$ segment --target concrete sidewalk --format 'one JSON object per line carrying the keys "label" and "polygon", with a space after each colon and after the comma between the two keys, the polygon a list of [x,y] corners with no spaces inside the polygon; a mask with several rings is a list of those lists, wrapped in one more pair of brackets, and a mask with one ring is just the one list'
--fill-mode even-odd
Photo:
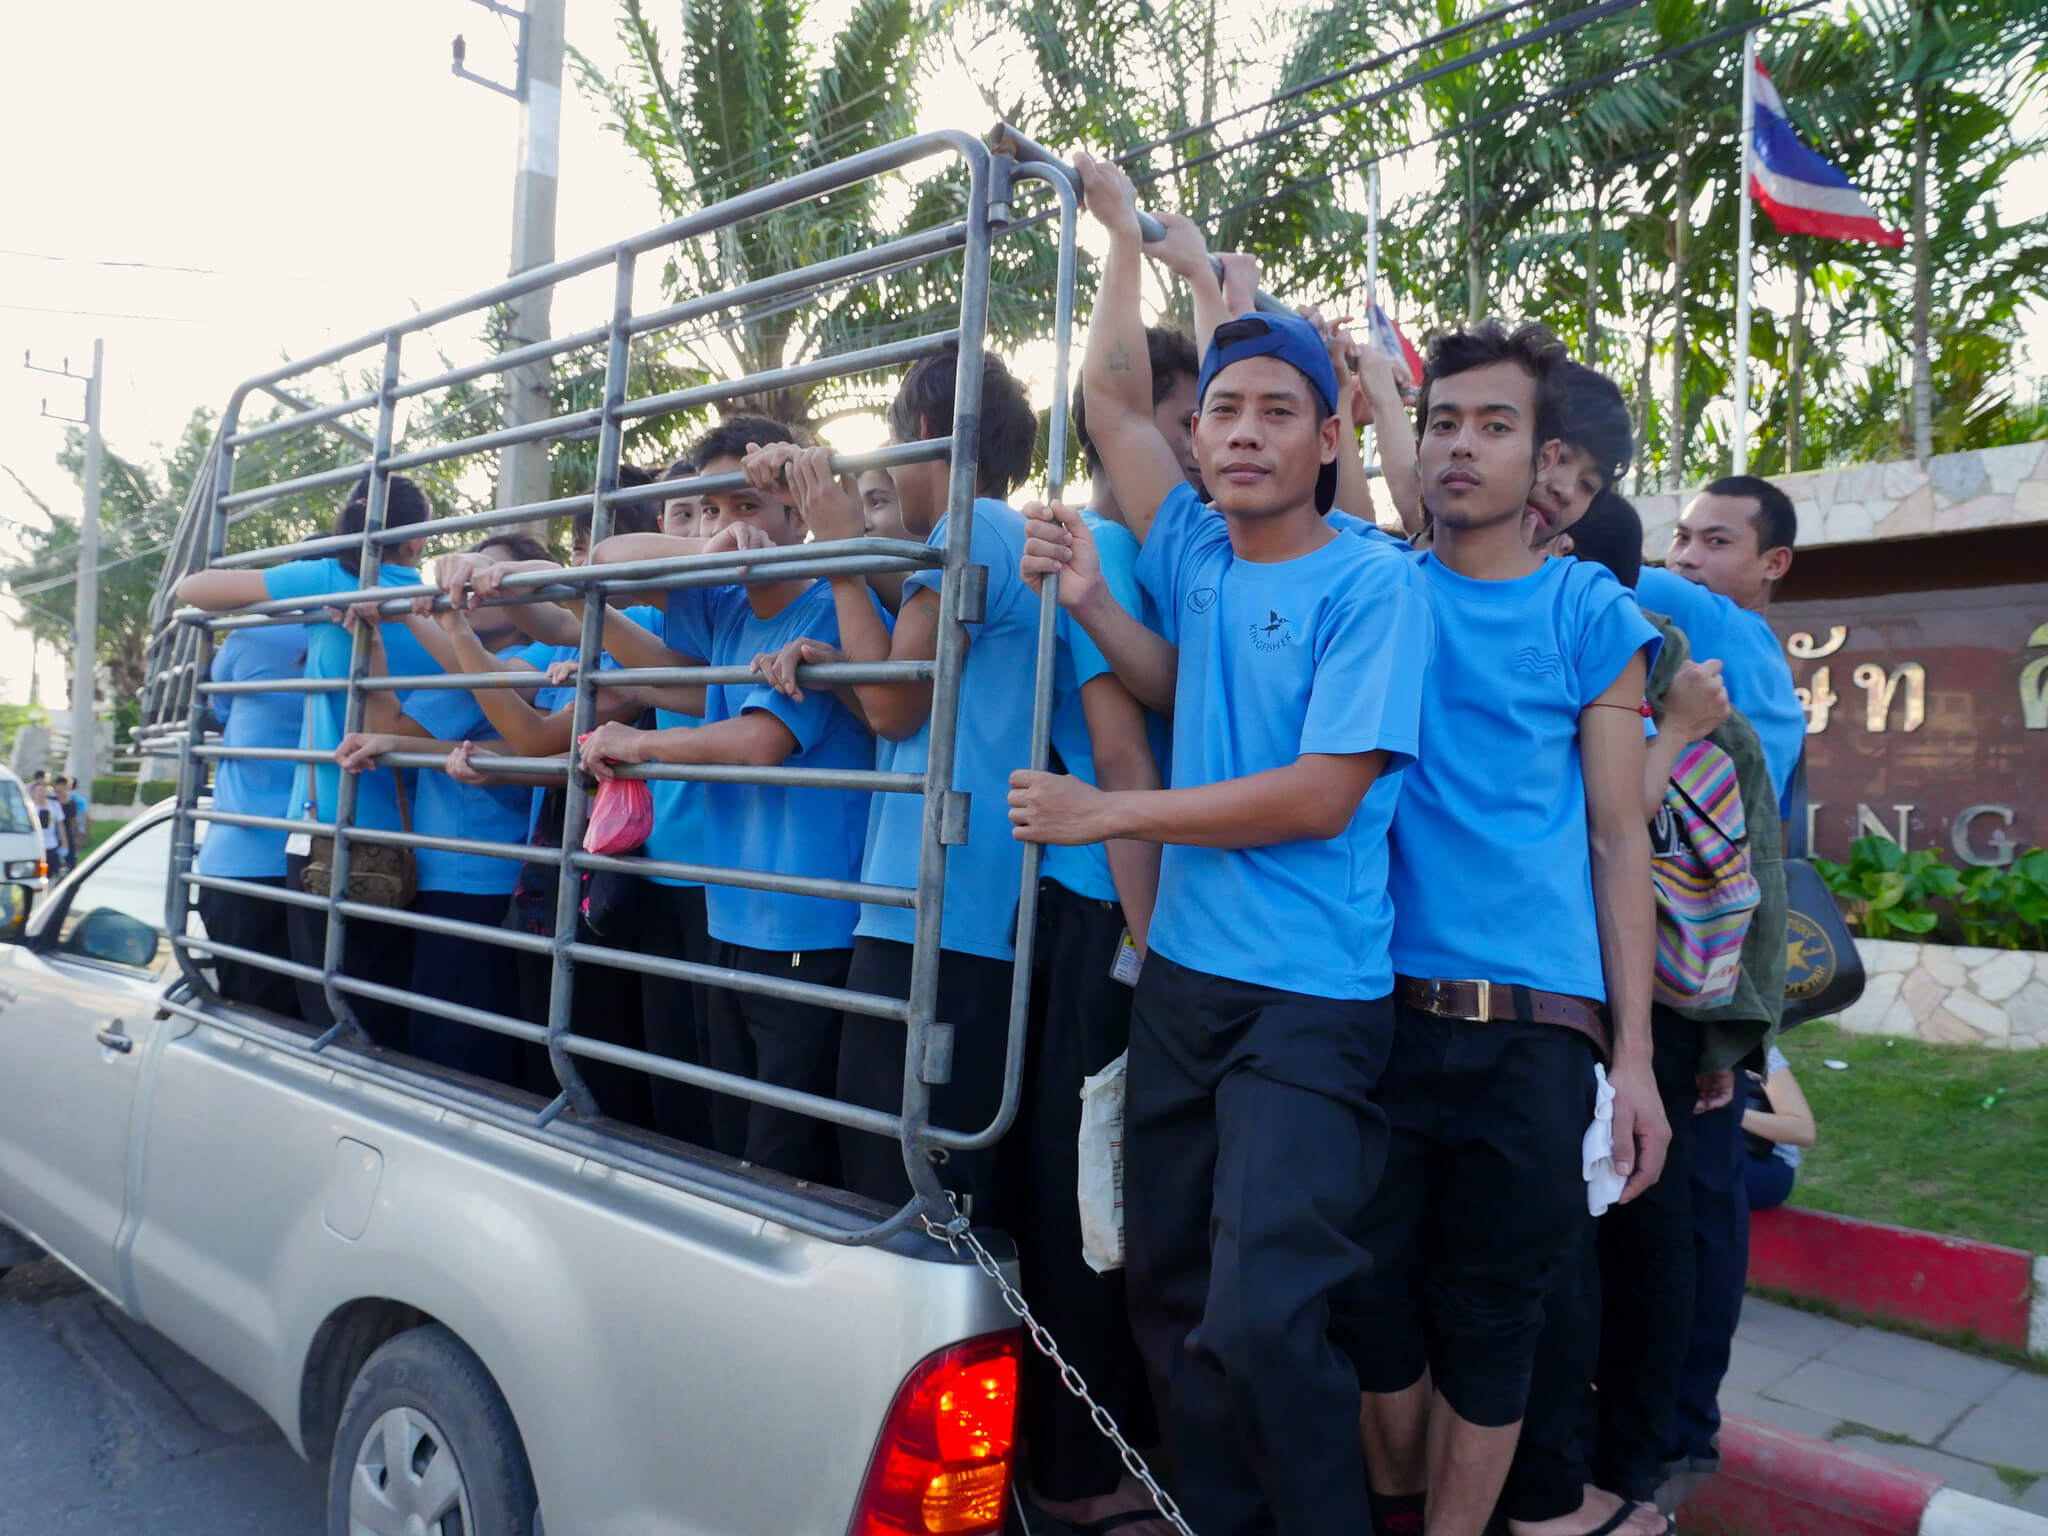
{"label": "concrete sidewalk", "polygon": [[1958,1491],[2048,1517],[2048,1376],[1877,1328],[1863,1327],[1747,1297],[1720,1402],[1724,1415],[1737,1415],[1848,1447],[1935,1475]]}

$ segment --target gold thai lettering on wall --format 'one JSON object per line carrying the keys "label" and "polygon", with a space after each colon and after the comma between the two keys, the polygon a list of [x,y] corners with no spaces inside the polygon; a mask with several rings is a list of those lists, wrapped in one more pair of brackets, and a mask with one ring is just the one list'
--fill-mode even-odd
{"label": "gold thai lettering on wall", "polygon": [[[2028,730],[2048,730],[2048,655],[2031,661],[2021,670],[2019,689],[2024,726]],[[2035,627],[2028,640],[2028,647],[2048,646],[2048,622]]]}
{"label": "gold thai lettering on wall", "polygon": [[1925,669],[1919,662],[1902,662],[1887,675],[1883,666],[1867,662],[1858,665],[1852,674],[1853,681],[1866,692],[1866,729],[1874,733],[1886,732],[1892,702],[1903,681],[1905,688],[1902,728],[1906,733],[1918,730],[1925,721]]}
{"label": "gold thai lettering on wall", "polygon": [[[1795,693],[1807,715],[1807,733],[1812,736],[1825,732],[1832,716],[1832,711],[1839,698],[1831,689],[1831,668],[1822,665],[1812,673],[1809,685],[1795,688]],[[1801,660],[1816,660],[1831,656],[1845,644],[1849,632],[1847,626],[1831,626],[1825,643],[1816,644],[1811,633],[1801,631],[1788,636],[1785,648],[1791,657]]]}

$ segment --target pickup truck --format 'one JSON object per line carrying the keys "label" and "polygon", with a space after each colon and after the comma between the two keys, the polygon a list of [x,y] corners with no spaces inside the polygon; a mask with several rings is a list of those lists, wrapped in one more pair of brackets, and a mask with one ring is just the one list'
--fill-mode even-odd
{"label": "pickup truck", "polygon": [[[971,557],[981,368],[994,237],[1039,223],[1012,211],[1013,185],[1036,178],[1059,197],[1055,350],[1070,342],[1076,200],[1067,169],[945,131],[825,164],[247,380],[231,396],[170,548],[154,603],[140,745],[180,763],[180,795],[128,826],[0,936],[0,1237],[36,1243],[254,1399],[301,1454],[328,1464],[328,1536],[995,1533],[1008,1519],[1021,1335],[998,1277],[1012,1261],[1002,1233],[969,1231],[936,1172],[953,1149],[986,1148],[1006,1132],[1018,1102],[1035,901],[1021,899],[1009,1019],[939,1020],[935,996],[947,852],[969,825],[951,770],[968,640],[985,588]],[[390,615],[445,598],[434,586],[380,584],[379,559],[411,538],[473,542],[486,527],[588,516],[593,544],[608,536],[616,508],[730,489],[733,475],[628,483],[620,460],[627,425],[840,375],[849,384],[953,347],[961,354],[951,433],[834,460],[838,474],[950,460],[944,544],[880,536],[733,556],[708,552],[507,578],[507,601],[854,572],[943,571],[936,660],[804,669],[800,680],[926,683],[932,698],[928,761],[916,771],[632,764],[621,777],[751,780],[926,797],[917,885],[890,887],[583,852],[589,789],[561,758],[500,758],[501,768],[562,783],[560,838],[547,849],[356,826],[354,776],[343,775],[328,823],[210,805],[206,768],[225,759],[327,762],[332,750],[232,745],[215,728],[207,700],[242,689],[340,693],[353,730],[373,689],[483,687],[505,676],[367,676],[368,626],[358,627],[349,674],[245,682],[211,678],[215,639],[239,627],[306,622],[370,601]],[[572,991],[585,962],[770,994],[798,983],[578,943],[577,870],[605,869],[911,908],[917,933],[907,999],[839,991],[844,1006],[905,1024],[902,1111],[891,1115],[574,1036]],[[377,918],[509,948],[543,943],[556,961],[546,1040],[560,1098],[494,1085],[373,1044],[347,1011],[365,984],[335,968],[338,936],[374,944]],[[915,1197],[894,1212],[604,1118],[573,1063],[594,1057],[900,1139]],[[805,305],[819,291],[959,257],[958,309],[929,333],[652,395],[636,359],[678,327],[742,304]],[[633,307],[635,264],[779,211],[801,224],[815,203],[938,157],[962,173],[929,228],[640,314]],[[561,869],[553,939],[368,906],[350,896],[352,849],[383,844],[551,862]],[[475,456],[552,439],[586,468],[577,495],[384,527],[390,476],[429,467],[456,485]],[[451,439],[406,402],[603,342],[603,406]],[[452,326],[482,326],[513,302],[609,271],[609,324],[418,377],[400,365]],[[332,875],[319,895],[198,874],[191,853],[209,825],[238,824],[333,840]],[[208,940],[191,905],[201,886],[324,909],[326,968]],[[347,549],[363,586],[206,612],[178,606],[180,579],[215,568],[272,566]],[[931,1123],[931,1086],[950,1082],[955,1026],[1008,1031],[1003,1106],[985,1127],[949,1130]],[[222,999],[213,965],[225,958],[326,988],[336,1023],[322,1029]],[[591,729],[604,601],[585,602],[573,728]],[[1055,603],[1041,609],[1031,764],[1047,761]],[[304,538],[305,524],[361,478],[367,492],[355,531]],[[727,681],[712,667],[612,671],[617,685]],[[1051,464],[1065,464],[1064,373],[1053,393]],[[460,1022],[533,1038],[534,1025],[463,1008]],[[310,471],[271,444],[325,443],[327,467]],[[312,403],[337,380],[380,380],[369,394]],[[386,766],[438,773],[443,755],[390,753]],[[1020,897],[1036,892],[1036,848],[1025,849]],[[405,1007],[447,1010],[446,1000],[401,992]]]}
{"label": "pickup truck", "polygon": [[[691,1153],[654,1138],[628,1158],[562,1120],[535,1130],[538,1098],[479,1093],[466,1116],[407,1091],[421,1064],[333,1045],[314,1055],[303,1026],[193,1002],[163,930],[175,808],[167,803],[122,831],[38,905],[0,950],[0,1224],[60,1258],[128,1314],[160,1331],[259,1403],[302,1455],[329,1463],[329,1536],[506,1536],[665,1532],[787,1533],[999,1529],[1007,1484],[1007,1412],[1015,1397],[1017,1333],[996,1289],[974,1264],[918,1229],[871,1247],[824,1241],[677,1188],[662,1166]],[[855,1231],[878,1213],[844,1194],[787,1188],[785,1198]]]}

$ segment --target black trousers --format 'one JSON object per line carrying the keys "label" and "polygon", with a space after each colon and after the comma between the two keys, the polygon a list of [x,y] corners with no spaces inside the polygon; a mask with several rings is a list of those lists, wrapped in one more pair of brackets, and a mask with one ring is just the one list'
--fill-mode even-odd
{"label": "black trousers", "polygon": [[[936,1018],[954,1026],[951,1081],[931,1089],[931,1123],[950,1130],[979,1131],[991,1123],[1000,1106],[1012,971],[1011,962],[952,951],[940,952]],[[907,1030],[903,1023],[848,1011],[842,1017],[836,1089],[841,1100],[894,1114],[901,1112]],[[846,1189],[893,1206],[908,1202],[912,1192],[899,1142],[842,1126],[838,1134],[842,1178]],[[963,1197],[962,1205],[979,1223],[1005,1225],[1009,1220],[996,1150],[954,1151],[939,1170],[943,1184]],[[846,985],[852,990],[899,998],[909,996],[912,945],[856,935]]]}
{"label": "black trousers", "polygon": [[[833,1096],[837,1076],[841,1013],[836,1009],[725,988],[706,988],[707,1064],[717,1070],[826,1097]],[[835,1129],[825,1121],[725,1094],[716,1094],[711,1109],[713,1145],[720,1152],[798,1179],[836,1184],[838,1165]],[[756,949],[713,939],[713,964],[755,975],[828,986],[844,985],[851,962],[851,948],[791,953]]]}
{"label": "black trousers", "polygon": [[[597,963],[578,962],[575,969],[570,1028],[577,1035],[639,1050],[646,1046],[642,1022],[642,974]],[[643,1129],[654,1129],[650,1080],[645,1072],[579,1056],[575,1064],[603,1115]],[[549,1021],[554,963],[548,955],[518,952],[511,956],[518,978],[521,1018],[544,1029]],[[525,1046],[526,1087],[551,1099],[561,1090],[545,1046]],[[578,938],[587,943],[604,943],[580,921]]]}
{"label": "black trousers", "polygon": [[1552,1024],[1452,1021],[1397,1003],[1394,1045],[1379,1091],[1392,1128],[1386,1170],[1362,1230],[1377,1264],[1350,1320],[1362,1380],[1369,1393],[1400,1392],[1430,1373],[1435,1388],[1461,1417],[1479,1426],[1509,1426],[1524,1418],[1551,1278],[1585,1230],[1586,1200],[1580,1153],[1596,1095],[1592,1051],[1584,1036]]}
{"label": "black trousers", "polygon": [[[411,984],[415,932],[391,923],[343,921],[342,975],[401,989]],[[376,1045],[403,1051],[409,1048],[409,1009],[356,994],[343,993],[347,1005]],[[287,924],[291,960],[315,968],[324,965],[326,914],[321,909],[288,907]],[[301,1019],[322,1031],[335,1022],[319,984],[294,980]],[[303,890],[302,873],[308,859],[299,855],[287,855],[287,889]]]}
{"label": "black trousers", "polygon": [[1716,1455],[1719,1424],[1718,1394],[1728,1366],[1744,1293],[1749,1239],[1745,1145],[1740,1131],[1745,1099],[1739,1091],[1731,1105],[1693,1119],[1692,1218],[1696,1285],[1691,1329],[1680,1379],[1673,1445],[1666,1447],[1672,1458]]}
{"label": "black trousers", "polygon": [[[698,984],[645,974],[640,978],[644,1046],[650,1053],[702,1066],[709,1059],[705,1033],[706,989]],[[640,953],[701,964],[712,963],[711,942],[706,925],[704,889],[700,886],[679,887],[650,882],[640,923],[638,949]],[[664,1134],[696,1146],[712,1146],[710,1096],[702,1088],[655,1076],[648,1083],[655,1129]]]}
{"label": "black trousers", "polygon": [[[519,984],[511,950],[483,940],[422,933],[416,935],[410,984],[413,991],[427,997],[512,1018],[520,1017]],[[525,1086],[525,1043],[511,1036],[414,1007],[409,1017],[409,1048],[413,1054],[436,1064],[512,1086]],[[510,895],[424,890],[416,894],[411,910],[421,914],[495,928],[502,926]]]}
{"label": "black trousers", "polygon": [[[290,953],[287,919],[289,905],[235,892],[201,888],[197,894],[197,910],[208,935],[219,942],[281,958]],[[298,995],[292,979],[277,972],[223,957],[211,960],[221,997],[228,1002],[293,1018],[299,1015]],[[281,877],[240,877],[245,883],[283,889],[286,881]]]}
{"label": "black trousers", "polygon": [[1548,1293],[1523,1430],[1501,1504],[1510,1519],[1533,1522],[1557,1518],[1579,1507],[1587,1481],[1631,1499],[1648,1500],[1661,1480],[1693,1307],[1690,1165],[1700,1034],[1696,1023],[1660,1005],[1653,1010],[1653,1071],[1673,1137],[1659,1182],[1585,1227],[1558,1266]]}
{"label": "black trousers", "polygon": [[1154,953],[1146,960],[1134,1004],[1128,1065],[1124,1182],[1129,1305],[1139,1348],[1163,1395],[1160,1405],[1179,1477],[1178,1496],[1191,1525],[1208,1536],[1323,1536],[1371,1529],[1358,1420],[1360,1380],[1333,1333],[1332,1298],[1360,1281],[1374,1261],[1354,1235],[1385,1163],[1387,1122],[1371,1097],[1391,1043],[1392,1015],[1388,1000],[1342,1001],[1285,992],[1195,972]]}
{"label": "black trousers", "polygon": [[[1121,1055],[1129,1044],[1133,988],[1110,976],[1125,925],[1119,904],[1086,898],[1051,880],[1041,882],[1029,1033],[1018,1124],[1003,1145],[1017,1215],[1014,1229],[1024,1289],[1034,1309],[1100,1402],[1134,1443],[1147,1444],[1158,1437],[1150,1394],[1128,1319],[1123,1271],[1097,1274],[1082,1257],[1077,1191],[1081,1084]],[[1124,1473],[1120,1458],[1046,1357],[1032,1349],[1024,1355],[1020,1412],[1031,1486],[1047,1500],[1070,1501],[1111,1493]]]}

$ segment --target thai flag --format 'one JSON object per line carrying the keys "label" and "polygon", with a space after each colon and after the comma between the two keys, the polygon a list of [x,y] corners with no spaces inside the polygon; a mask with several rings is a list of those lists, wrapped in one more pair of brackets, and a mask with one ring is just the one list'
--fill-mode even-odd
{"label": "thai flag", "polygon": [[1782,100],[1760,60],[1755,64],[1752,179],[1750,191],[1782,231],[1897,248],[1904,244],[1903,232],[1886,228],[1871,205],[1843,175],[1804,144],[1793,129]]}
{"label": "thai flag", "polygon": [[1367,317],[1367,335],[1373,347],[1392,358],[1405,362],[1412,383],[1419,386],[1423,373],[1422,360],[1412,345],[1380,304],[1373,300],[1369,306]]}

